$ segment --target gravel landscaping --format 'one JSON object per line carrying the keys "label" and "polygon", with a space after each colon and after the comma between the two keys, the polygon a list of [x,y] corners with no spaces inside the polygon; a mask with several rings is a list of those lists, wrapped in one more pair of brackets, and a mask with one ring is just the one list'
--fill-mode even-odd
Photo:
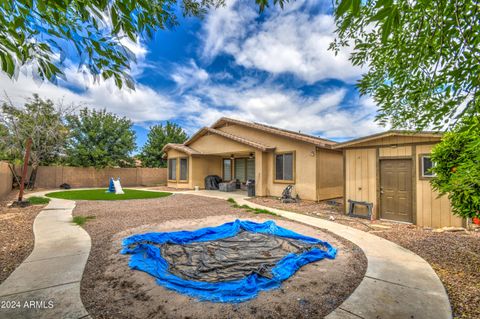
{"label": "gravel landscaping", "polygon": [[[77,216],[95,216],[82,225],[92,238],[92,248],[81,283],[82,301],[93,318],[269,318],[277,317],[290,318],[322,317],[334,309],[350,295],[363,278],[367,263],[363,252],[355,245],[326,231],[317,229],[270,215],[248,213],[241,209],[233,208],[227,201],[191,195],[176,194],[168,197],[157,199],[126,201],[78,201],[73,214]],[[120,254],[121,240],[132,234],[154,231],[169,231],[183,229],[197,229],[203,227],[223,224],[238,218],[247,219],[260,222],[274,218],[279,225],[309,236],[313,236],[329,242],[340,250],[335,260],[324,260],[304,266],[293,276],[283,283],[280,289],[262,293],[255,299],[239,304],[226,304],[206,302],[200,302],[191,298],[168,290],[156,284],[153,278],[148,274],[130,269],[128,265],[129,256]]]}
{"label": "gravel landscaping", "polygon": [[30,206],[23,208],[8,208],[7,204],[14,200],[19,191],[14,191],[7,198],[0,202],[0,283],[4,281],[22,262],[32,251],[34,243],[33,222],[35,218],[45,205],[40,205]]}
{"label": "gravel landscaping", "polygon": [[250,201],[269,207],[293,211],[320,218],[327,219],[359,229],[380,236],[414,252],[429,262],[443,283],[447,291],[452,307],[454,318],[480,318],[480,282],[478,278],[480,271],[480,232],[469,231],[451,232],[439,232],[413,225],[409,225],[379,221],[371,222],[367,220],[345,216],[341,206],[333,206],[323,202],[304,201],[292,204],[283,204],[276,198],[254,198]]}

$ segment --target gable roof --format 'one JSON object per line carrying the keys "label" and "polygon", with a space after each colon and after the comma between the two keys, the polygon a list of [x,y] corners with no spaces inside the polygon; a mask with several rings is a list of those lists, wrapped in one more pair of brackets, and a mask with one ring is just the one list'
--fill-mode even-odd
{"label": "gable roof", "polygon": [[440,141],[443,134],[442,132],[426,131],[402,130],[390,130],[385,132],[375,134],[363,137],[340,143],[333,146],[334,149],[339,149],[354,146],[358,144],[369,142],[379,139],[387,137],[396,136],[409,136],[418,137],[435,138]]}
{"label": "gable roof", "polygon": [[230,118],[222,117],[214,123],[211,127],[215,129],[223,125],[228,123],[240,125],[260,130],[266,132],[289,138],[313,144],[318,147],[325,148],[332,148],[332,146],[337,144],[336,142],[326,139],[317,137],[310,135],[292,131],[278,128],[271,126],[259,123],[253,122],[248,122]]}
{"label": "gable roof", "polygon": [[275,149],[275,147],[266,145],[235,135],[225,132],[209,127],[204,127],[196,133],[188,140],[183,145],[189,145],[205,134],[209,133],[221,136],[239,143],[244,144],[263,151],[270,151]]}

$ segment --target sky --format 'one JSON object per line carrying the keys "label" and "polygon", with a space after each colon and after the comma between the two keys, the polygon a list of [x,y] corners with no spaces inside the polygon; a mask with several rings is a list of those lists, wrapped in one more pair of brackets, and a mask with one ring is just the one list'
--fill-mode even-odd
{"label": "sky", "polygon": [[97,109],[104,109],[133,120],[139,149],[145,142],[149,127],[167,121],[174,122],[182,126],[190,136],[203,126],[209,126],[222,116],[248,121],[253,121],[340,141],[376,133],[385,129],[377,125],[374,121],[376,106],[370,97],[359,95],[355,84],[365,70],[350,65],[348,47],[336,55],[328,49],[335,36],[334,18],[331,14],[331,1],[299,0],[287,4],[283,10],[273,6],[260,15],[253,1],[227,0],[227,6],[210,10],[204,18],[180,18],[180,25],[171,30],[158,31],[152,39],[142,39],[135,43],[125,43],[136,55],[137,61],[132,67],[132,75],[136,81],[136,90],[117,89],[112,81],[95,82],[78,71],[78,67],[72,63],[65,68],[66,80],[55,85],[50,83],[39,83],[26,72],[21,73],[15,81],[0,73],[0,88],[16,104],[20,106],[34,93],[53,100],[62,100],[64,104],[74,103]]}

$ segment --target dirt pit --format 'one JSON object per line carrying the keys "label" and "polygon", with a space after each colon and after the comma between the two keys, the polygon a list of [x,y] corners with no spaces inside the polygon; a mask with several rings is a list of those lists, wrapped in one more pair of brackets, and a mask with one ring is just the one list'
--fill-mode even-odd
{"label": "dirt pit", "polygon": [[[93,248],[82,282],[82,299],[92,318],[272,318],[321,318],[339,306],[353,291],[359,284],[365,273],[367,262],[363,253],[358,247],[347,241],[328,232],[276,217],[248,214],[236,209],[234,214],[189,218],[175,218],[154,224],[134,227],[113,234],[108,242],[99,243],[101,231],[102,218],[96,218],[89,227],[87,222],[86,229],[92,234]],[[237,218],[260,222],[274,219],[278,225],[307,236],[315,237],[328,242],[339,250],[335,260],[324,259],[304,266],[277,289],[262,292],[254,299],[238,304],[203,302],[164,288],[156,283],[155,278],[143,272],[130,269],[128,265],[130,255],[120,255],[122,240],[128,236],[139,233],[184,230],[193,230],[204,227],[215,226],[235,220]],[[231,209],[225,201],[208,198],[211,202],[210,209],[218,209],[223,207],[227,211]],[[95,211],[89,202],[87,207],[81,208],[77,212],[84,214]],[[199,202],[199,207],[207,203],[202,198]],[[180,196],[173,196],[168,200],[178,200]],[[110,219],[107,229],[112,228]],[[188,198],[189,203],[196,199]],[[98,251],[101,246],[103,251]]]}

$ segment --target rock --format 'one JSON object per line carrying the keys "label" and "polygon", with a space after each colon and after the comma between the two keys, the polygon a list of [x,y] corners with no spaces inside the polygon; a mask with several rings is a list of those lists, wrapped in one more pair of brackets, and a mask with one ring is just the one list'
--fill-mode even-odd
{"label": "rock", "polygon": [[329,220],[334,221],[335,219],[335,217],[331,215],[329,216]]}
{"label": "rock", "polygon": [[444,228],[434,229],[433,232],[441,233],[446,232],[454,232],[467,231],[462,227],[442,227]]}

